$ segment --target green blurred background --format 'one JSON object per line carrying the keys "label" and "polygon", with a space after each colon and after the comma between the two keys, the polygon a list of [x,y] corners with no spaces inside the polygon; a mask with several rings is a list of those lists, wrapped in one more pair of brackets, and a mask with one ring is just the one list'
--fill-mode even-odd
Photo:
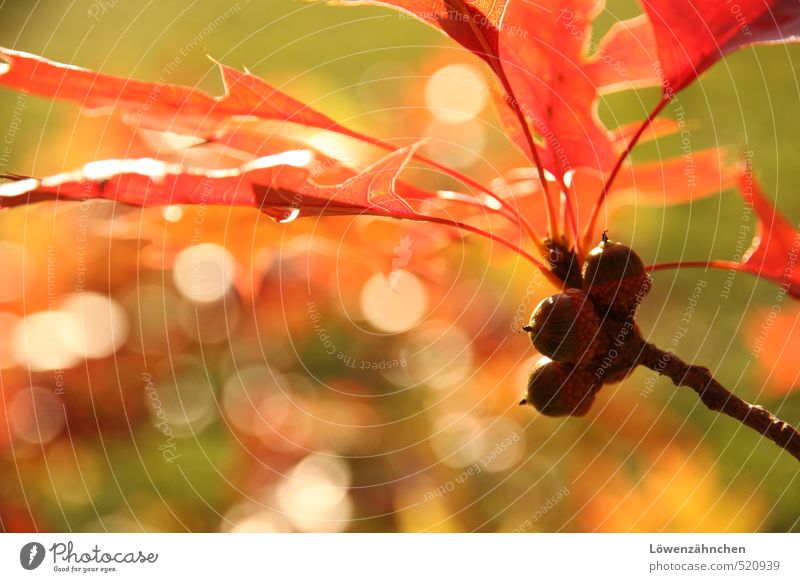
{"label": "green blurred background", "polygon": [[[0,376],[4,407],[0,444],[0,517],[3,529],[29,531],[794,531],[800,530],[800,471],[794,459],[733,421],[705,410],[692,393],[674,387],[644,370],[603,391],[586,419],[548,419],[516,406],[527,369],[536,356],[525,337],[511,331],[516,312],[526,313],[552,290],[509,253],[473,240],[438,247],[431,230],[394,223],[335,219],[275,225],[248,211],[209,210],[195,238],[198,209],[134,211],[100,204],[25,207],[0,215],[0,253],[6,266],[0,297]],[[427,26],[386,9],[271,0],[129,2],[0,2],[0,45],[111,74],[155,82],[179,55],[179,64],[164,80],[222,92],[214,59],[249,70],[348,125],[399,142],[425,135],[443,140],[438,153],[484,181],[522,161],[503,140],[488,105],[477,120],[445,128],[426,110],[425,85],[435,72],[453,61],[480,69],[480,64]],[[795,425],[800,421],[798,304],[783,300],[763,351],[755,358],[754,343],[776,299],[776,287],[739,274],[725,299],[726,272],[661,271],[640,317],[653,342],[666,347],[675,338],[698,281],[706,283],[676,353],[708,367],[723,384]],[[800,221],[799,89],[796,72],[800,46],[772,46],[743,50],[718,64],[679,96],[692,125],[692,147],[728,144],[736,154],[751,150],[758,179],[793,223]],[[733,191],[685,206],[625,208],[614,216],[613,235],[634,245],[646,262],[729,258],[736,254],[743,204]],[[103,117],[82,118],[74,105],[30,97],[22,106],[21,124],[3,171],[39,176],[67,170],[93,159],[142,151],[143,144]],[[178,266],[191,242],[203,244],[210,278],[232,265],[231,290],[197,304],[183,291]],[[69,334],[53,350],[64,362],[29,362],[52,328],[77,322],[96,333],[96,343],[71,352]],[[612,96],[599,107],[603,118],[634,122],[658,96],[653,90]],[[403,288],[413,298],[399,304],[381,288],[405,236],[413,242]],[[597,22],[597,32],[639,11],[634,2],[612,2]],[[636,150],[634,159],[679,155],[679,140],[668,138]],[[0,92],[0,131],[12,126],[20,97],[6,89]],[[419,310],[415,322],[381,323],[374,309]],[[75,292],[85,264],[86,292]],[[349,361],[389,367],[364,370]],[[75,243],[82,232],[89,238],[85,249]],[[330,356],[320,325],[338,356]],[[157,424],[166,417],[169,435]]]}

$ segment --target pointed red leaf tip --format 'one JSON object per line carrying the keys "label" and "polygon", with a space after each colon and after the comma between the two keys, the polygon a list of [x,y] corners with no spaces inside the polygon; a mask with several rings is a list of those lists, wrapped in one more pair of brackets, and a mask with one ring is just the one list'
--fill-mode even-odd
{"label": "pointed red leaf tip", "polygon": [[494,71],[499,66],[498,55],[498,42],[502,19],[508,0],[337,0],[333,4],[350,5],[381,5],[399,9],[440,30],[467,49],[486,61]]}
{"label": "pointed red leaf tip", "polygon": [[368,168],[339,184],[322,185],[315,182],[309,168],[314,155],[304,150],[289,151],[256,159],[238,168],[218,170],[198,169],[151,159],[122,159],[91,162],[79,170],[61,174],[39,180],[31,178],[0,184],[0,209],[42,200],[103,198],[137,206],[153,206],[175,204],[235,205],[257,207],[279,221],[290,221],[300,216],[345,215],[365,214],[397,218],[420,218],[398,192],[401,185],[397,177],[413,155],[414,147],[394,151]]}
{"label": "pointed red leaf tip", "polygon": [[0,67],[0,85],[54,99],[68,100],[76,103],[86,110],[105,110],[123,115],[124,120],[130,125],[179,133],[198,133],[210,136],[219,125],[232,118],[247,117],[290,122],[338,132],[362,139],[364,137],[339,125],[330,118],[282,92],[250,73],[243,73],[219,63],[226,93],[217,98],[195,88],[159,82],[151,83],[101,73],[45,59],[41,57],[0,47],[0,57],[9,63]]}
{"label": "pointed red leaf tip", "polygon": [[745,255],[740,269],[775,282],[790,295],[796,299],[800,299],[800,231],[779,212],[769,201],[756,181],[749,163],[741,172],[739,181],[740,191],[746,202],[752,206],[758,217],[758,231]]}
{"label": "pointed red leaf tip", "polygon": [[725,55],[739,48],[753,44],[797,40],[800,35],[800,3],[796,0],[738,0],[734,2],[723,0],[640,0],[651,21],[655,34],[662,71],[665,96],[669,96],[683,88]]}

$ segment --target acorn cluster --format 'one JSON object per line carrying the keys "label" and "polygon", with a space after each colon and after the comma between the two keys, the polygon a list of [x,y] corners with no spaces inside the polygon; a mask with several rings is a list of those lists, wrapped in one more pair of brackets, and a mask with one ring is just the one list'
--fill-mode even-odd
{"label": "acorn cluster", "polygon": [[550,416],[584,416],[589,410],[602,383],[621,378],[631,370],[622,361],[615,364],[622,372],[606,374],[609,349],[619,331],[635,327],[634,319],[639,303],[651,288],[651,280],[640,257],[629,247],[609,240],[604,236],[602,242],[590,252],[583,265],[581,272],[582,288],[568,288],[541,301],[533,311],[529,325],[522,328],[529,333],[534,346],[543,356],[532,368],[528,377],[527,394],[520,404],[529,404],[543,414]]}

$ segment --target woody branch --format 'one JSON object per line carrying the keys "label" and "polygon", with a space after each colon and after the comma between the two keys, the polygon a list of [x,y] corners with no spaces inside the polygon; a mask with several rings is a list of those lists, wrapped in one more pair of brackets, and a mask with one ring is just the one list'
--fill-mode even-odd
{"label": "woody branch", "polygon": [[716,380],[707,368],[686,363],[674,354],[661,349],[645,340],[637,334],[632,335],[628,348],[637,355],[635,362],[671,379],[676,386],[686,386],[695,391],[707,408],[727,415],[739,421],[775,443],[800,461],[800,434],[796,428],[777,417],[763,407],[751,404],[732,393]]}

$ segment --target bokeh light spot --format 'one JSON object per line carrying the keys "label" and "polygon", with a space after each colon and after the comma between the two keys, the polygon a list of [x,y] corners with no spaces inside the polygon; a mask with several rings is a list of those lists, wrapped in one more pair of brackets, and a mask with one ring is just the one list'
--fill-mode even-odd
{"label": "bokeh light spot", "polygon": [[129,329],[127,315],[124,309],[114,300],[104,295],[90,292],[70,294],[63,301],[61,305],[63,311],[74,316],[78,323],[77,336],[74,343],[69,344],[70,349],[76,357],[87,358],[102,358],[112,354],[124,343],[127,338]]}
{"label": "bokeh light spot", "polygon": [[362,289],[360,300],[362,314],[372,326],[383,332],[396,333],[405,331],[416,325],[423,317],[427,308],[427,296],[425,288],[416,276],[406,271],[395,271],[388,277],[381,273],[377,273],[368,280]]}
{"label": "bokeh light spot", "polygon": [[347,493],[350,482],[350,471],[346,464],[340,459],[315,453],[308,456],[291,470],[279,485],[277,496],[280,506],[295,527],[302,531],[335,532],[345,530],[352,513],[352,506]]}
{"label": "bokeh light spot", "polygon": [[488,93],[484,78],[474,67],[464,64],[455,64],[444,67],[433,74],[426,84],[425,93],[426,104],[436,118],[447,123],[461,123],[474,117],[480,113],[486,105]]}
{"label": "bokeh light spot", "polygon": [[73,348],[80,339],[80,322],[74,313],[57,310],[34,313],[23,318],[15,327],[12,340],[14,355],[18,363],[34,371],[66,369],[74,365],[79,359]]}
{"label": "bokeh light spot", "polygon": [[16,394],[9,405],[8,412],[9,420],[13,434],[18,438],[29,443],[39,444],[48,442],[55,438],[61,431],[65,423],[65,418],[62,404],[56,395],[50,390],[39,387],[31,387]]}
{"label": "bokeh light spot", "polygon": [[408,370],[415,383],[425,383],[434,389],[445,389],[455,387],[468,378],[473,369],[473,352],[470,340],[466,333],[459,328],[443,321],[431,321],[415,330],[406,350],[410,363]]}
{"label": "bokeh light spot", "polygon": [[180,206],[174,205],[170,205],[162,208],[162,214],[165,220],[169,222],[176,223],[182,219],[183,215],[183,210]]}
{"label": "bokeh light spot", "polygon": [[198,303],[207,303],[220,300],[230,289],[233,284],[236,265],[234,259],[227,249],[215,244],[205,243],[187,247],[178,254],[175,260],[173,274],[176,286],[183,296]]}

